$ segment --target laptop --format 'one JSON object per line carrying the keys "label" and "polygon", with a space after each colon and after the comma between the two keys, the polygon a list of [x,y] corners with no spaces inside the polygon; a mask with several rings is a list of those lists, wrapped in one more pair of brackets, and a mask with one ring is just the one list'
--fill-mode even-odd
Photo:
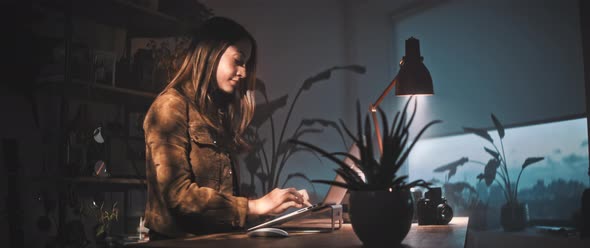
{"label": "laptop", "polygon": [[[248,232],[261,228],[275,226],[280,225],[289,221],[307,216],[313,213],[323,209],[327,208],[332,205],[336,205],[340,204],[347,192],[346,188],[331,185],[329,189],[322,202],[285,214],[284,214],[265,222],[247,229]],[[362,173],[350,158],[346,157],[344,161],[345,163],[359,173],[359,175],[364,181],[364,176]],[[358,158],[360,158],[359,150],[355,143],[349,149],[348,153]],[[337,174],[335,180],[339,182],[345,182],[341,176]]]}

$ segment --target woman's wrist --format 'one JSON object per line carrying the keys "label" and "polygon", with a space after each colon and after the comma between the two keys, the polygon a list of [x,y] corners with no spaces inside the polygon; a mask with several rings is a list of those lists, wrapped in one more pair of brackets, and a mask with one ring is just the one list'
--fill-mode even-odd
{"label": "woman's wrist", "polygon": [[248,215],[259,215],[259,213],[257,211],[256,200],[248,200]]}

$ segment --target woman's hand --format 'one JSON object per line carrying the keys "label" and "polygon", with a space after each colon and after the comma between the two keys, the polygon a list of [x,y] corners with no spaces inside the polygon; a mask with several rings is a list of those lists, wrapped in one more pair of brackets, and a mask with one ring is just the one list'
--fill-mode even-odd
{"label": "woman's hand", "polygon": [[254,200],[249,200],[248,203],[249,210],[248,211],[249,214],[258,215],[277,215],[282,213],[291,207],[302,208],[302,207],[311,206],[309,199],[308,192],[304,189],[298,191],[294,188],[290,188],[282,189],[276,188],[270,192],[262,197],[258,199]]}

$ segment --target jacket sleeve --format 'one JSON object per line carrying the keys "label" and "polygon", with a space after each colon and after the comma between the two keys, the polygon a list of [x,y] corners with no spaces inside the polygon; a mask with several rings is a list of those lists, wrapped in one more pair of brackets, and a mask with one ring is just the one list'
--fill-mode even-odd
{"label": "jacket sleeve", "polygon": [[180,99],[171,97],[160,101],[155,101],[145,117],[144,128],[146,136],[146,147],[152,159],[157,185],[164,201],[171,212],[180,217],[195,217],[188,220],[196,220],[201,224],[205,223],[219,226],[244,227],[248,210],[248,198],[223,194],[209,187],[200,187],[196,182],[188,159],[190,143],[186,113],[186,103]]}

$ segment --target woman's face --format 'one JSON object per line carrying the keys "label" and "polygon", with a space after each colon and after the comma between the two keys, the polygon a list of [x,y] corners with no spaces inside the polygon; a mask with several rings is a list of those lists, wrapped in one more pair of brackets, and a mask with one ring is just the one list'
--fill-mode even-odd
{"label": "woman's face", "polygon": [[216,74],[217,86],[224,92],[229,93],[233,93],[238,84],[242,83],[243,79],[246,78],[246,64],[250,58],[252,46],[250,41],[243,39],[234,44],[229,46],[222,55],[222,56],[218,65]]}

